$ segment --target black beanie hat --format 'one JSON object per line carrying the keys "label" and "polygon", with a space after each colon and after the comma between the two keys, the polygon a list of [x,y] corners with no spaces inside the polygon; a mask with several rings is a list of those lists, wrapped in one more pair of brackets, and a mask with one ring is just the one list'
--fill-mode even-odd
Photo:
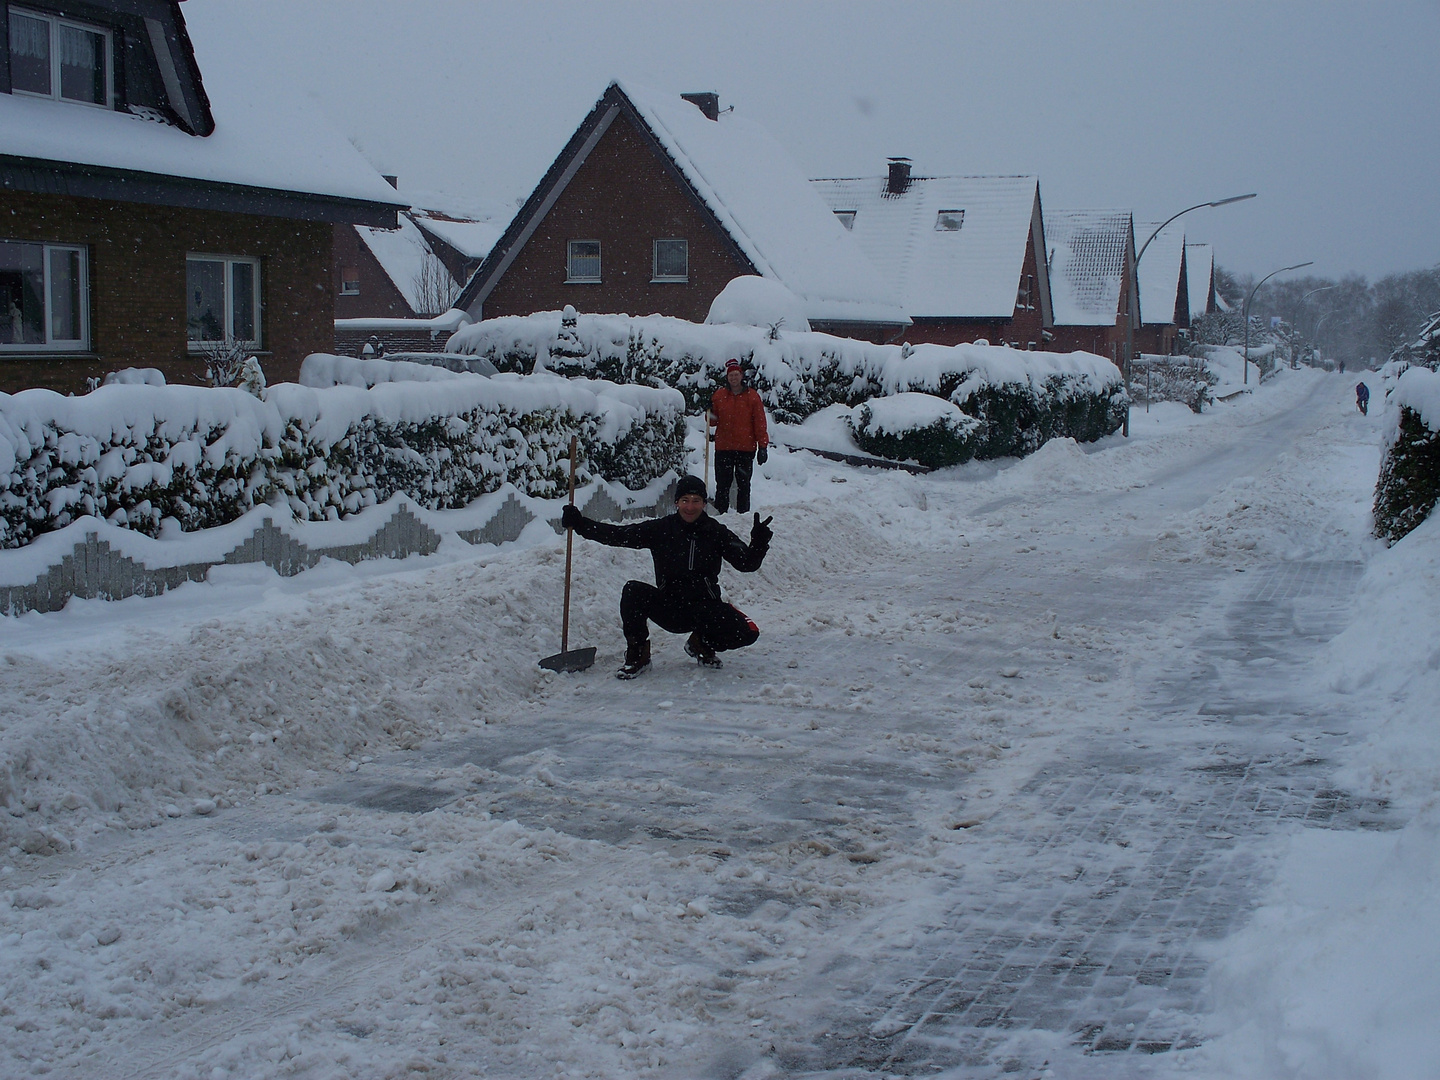
{"label": "black beanie hat", "polygon": [[693,475],[686,475],[678,480],[675,491],[675,499],[677,503],[683,497],[689,495],[697,495],[708,501],[708,495],[704,481],[700,478]]}

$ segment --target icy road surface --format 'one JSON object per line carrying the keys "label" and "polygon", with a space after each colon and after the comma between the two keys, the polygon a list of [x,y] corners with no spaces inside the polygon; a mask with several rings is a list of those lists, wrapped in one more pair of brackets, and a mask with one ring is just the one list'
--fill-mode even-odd
{"label": "icy road surface", "polygon": [[324,567],[283,583],[261,567],[232,570],[168,596],[7,620],[0,630],[0,720],[9,813],[0,883],[0,1074],[93,1077],[575,1077],[1150,1076],[1186,1069],[1221,1030],[1207,981],[1208,958],[1260,901],[1284,829],[1393,829],[1396,810],[1336,785],[1332,756],[1351,742],[1355,702],[1320,689],[1312,661],[1344,624],[1372,542],[1366,513],[1378,461],[1378,420],[1352,414],[1349,381],[1304,371],[1200,418],[1177,410],[1135,414],[1135,437],[1084,448],[1054,442],[1029,459],[910,478],[776,452],[758,489],[777,539],[762,573],[723,577],[731,598],[763,627],[759,644],[704,672],[660,633],[652,672],[617,683],[619,586],[649,573],[648,555],[577,542],[574,644],[599,646],[597,667],[577,676],[540,673],[534,660],[558,649],[561,548],[554,540],[358,568]]}

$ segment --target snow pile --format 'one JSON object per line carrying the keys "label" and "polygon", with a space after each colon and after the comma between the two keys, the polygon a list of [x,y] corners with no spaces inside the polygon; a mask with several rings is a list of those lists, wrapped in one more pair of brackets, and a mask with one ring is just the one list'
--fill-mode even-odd
{"label": "snow pile", "polygon": [[[83,397],[69,398],[41,389],[0,396],[0,546],[14,548],[87,515],[157,536],[168,519],[185,531],[221,525],[264,503],[284,503],[301,520],[337,519],[405,492],[426,509],[459,508],[508,482],[532,497],[549,498],[565,490],[569,438],[576,434],[585,450],[579,480],[603,478],[638,488],[680,464],[683,453],[682,397],[670,390],[541,376],[471,377],[417,365],[409,378],[372,387],[279,385],[266,390],[263,400],[241,389],[130,385],[109,385]],[[363,362],[328,363],[332,371]]]}
{"label": "snow pile", "polygon": [[442,366],[387,359],[363,359],[327,354],[311,354],[302,363],[299,375],[299,385],[320,389],[337,386],[349,386],[369,389],[383,383],[402,382],[434,382],[466,377],[466,373],[452,371]]}
{"label": "snow pile", "polygon": [[753,275],[744,275],[731,280],[712,302],[705,324],[737,324],[765,328],[785,329],[795,332],[808,332],[812,329],[805,315],[803,304],[793,292],[780,282]]}
{"label": "snow pile", "polygon": [[1109,360],[1087,353],[1060,354],[984,345],[880,345],[813,332],[776,331],[734,324],[701,325],[670,317],[578,314],[568,310],[486,320],[463,328],[449,339],[447,352],[481,355],[502,371],[548,370],[562,375],[598,377],[616,382],[675,387],[684,394],[690,410],[701,410],[722,380],[726,360],[739,357],[767,407],[782,423],[795,423],[834,404],[853,407],[873,398],[914,391],[949,399],[985,426],[977,438],[975,456],[982,458],[1029,453],[1050,437],[1067,436],[1089,442],[1119,428],[1126,403],[1121,373]]}
{"label": "snow pile", "polygon": [[961,463],[973,457],[975,437],[982,427],[981,422],[966,414],[953,402],[929,394],[907,392],[888,397],[875,398],[855,407],[845,419],[858,446],[866,452],[890,459],[911,460],[930,467],[942,467]]}
{"label": "snow pile", "polygon": [[1388,395],[1385,424],[1387,447],[1376,484],[1373,510],[1375,535],[1392,543],[1401,539],[1429,516],[1440,497],[1440,374],[1423,367],[1410,367],[1401,374]]}
{"label": "snow pile", "polygon": [[1431,1075],[1440,1054],[1440,986],[1433,974],[1440,965],[1440,745],[1436,741],[1435,703],[1440,693],[1440,520],[1429,520],[1373,560],[1362,581],[1354,622],[1331,642],[1319,663],[1332,691],[1370,703],[1360,712],[1373,718],[1373,727],[1338,778],[1341,785],[1387,799],[1399,807],[1420,809],[1399,833],[1307,829],[1291,837],[1277,883],[1252,925],[1226,946],[1216,983],[1239,1028],[1215,1048],[1235,1068],[1226,1075],[1314,1080]]}

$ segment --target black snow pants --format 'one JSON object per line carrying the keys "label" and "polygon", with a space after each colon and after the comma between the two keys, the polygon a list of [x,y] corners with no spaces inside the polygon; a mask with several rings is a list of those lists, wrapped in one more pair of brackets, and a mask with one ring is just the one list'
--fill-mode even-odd
{"label": "black snow pants", "polygon": [[737,483],[736,511],[742,514],[749,512],[751,503],[751,487],[754,465],[754,451],[723,451],[717,450],[715,454],[716,488],[713,505],[717,513],[728,513],[730,492],[732,480]]}
{"label": "black snow pants", "polygon": [[652,621],[668,632],[680,634],[697,633],[717,652],[750,646],[759,636],[758,627],[733,605],[714,599],[677,599],[666,595],[649,583],[631,579],[623,587],[620,604],[622,627],[628,643],[649,640],[648,622]]}

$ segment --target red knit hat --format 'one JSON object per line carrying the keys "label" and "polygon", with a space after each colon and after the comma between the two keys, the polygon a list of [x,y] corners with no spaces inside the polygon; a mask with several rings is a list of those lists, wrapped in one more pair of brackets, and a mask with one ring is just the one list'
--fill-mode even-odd
{"label": "red knit hat", "polygon": [[743,371],[741,363],[738,359],[733,358],[726,361],[725,365],[727,376],[730,370]]}

